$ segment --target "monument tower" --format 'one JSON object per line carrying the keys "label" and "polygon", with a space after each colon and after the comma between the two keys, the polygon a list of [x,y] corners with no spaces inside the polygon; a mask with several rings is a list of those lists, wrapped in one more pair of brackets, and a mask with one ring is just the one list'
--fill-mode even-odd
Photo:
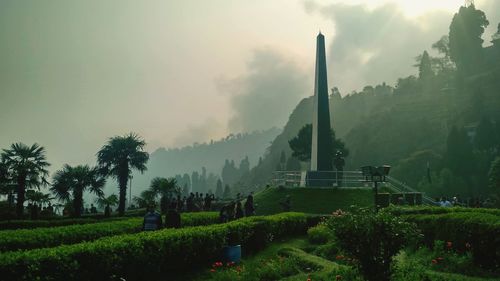
{"label": "monument tower", "polygon": [[325,38],[320,32],[317,37],[316,61],[315,76],[315,80],[313,110],[313,129],[311,153],[311,171],[333,171],[332,159],[333,161],[330,117],[329,106],[328,91],[327,74],[325,48]]}

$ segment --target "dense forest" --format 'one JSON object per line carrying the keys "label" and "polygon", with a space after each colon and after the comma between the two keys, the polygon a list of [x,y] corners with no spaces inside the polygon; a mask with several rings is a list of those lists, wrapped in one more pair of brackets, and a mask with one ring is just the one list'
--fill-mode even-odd
{"label": "dense forest", "polygon": [[[436,196],[445,194],[466,196],[490,194],[488,175],[493,161],[499,152],[500,136],[500,23],[489,47],[483,47],[482,35],[488,22],[485,14],[472,5],[460,8],[450,24],[450,31],[430,47],[439,55],[431,56],[425,49],[416,58],[416,75],[400,78],[393,87],[384,82],[375,86],[367,85],[362,90],[342,96],[337,88],[333,88],[330,96],[331,122],[336,133],[346,144],[350,154],[346,161],[346,168],[353,171],[364,165],[376,165],[387,164],[393,167],[391,174],[413,186]],[[270,180],[272,173],[283,159],[292,155],[288,141],[297,135],[300,129],[312,120],[312,96],[301,101],[292,113],[283,131],[273,142],[268,153],[261,163],[242,179],[243,185],[264,184]],[[301,163],[306,168],[307,163]]]}
{"label": "dense forest", "polygon": [[133,187],[140,191],[147,188],[154,177],[175,177],[182,188],[186,184],[190,190],[197,192],[207,192],[211,190],[215,192],[217,179],[221,179],[226,183],[231,185],[245,173],[239,174],[234,171],[244,170],[248,170],[259,163],[259,159],[263,156],[273,140],[281,131],[276,128],[272,128],[267,130],[240,134],[232,134],[222,139],[205,143],[196,143],[187,147],[169,149],[161,148],[151,153],[149,162],[147,164],[147,173],[135,173],[133,177]]}

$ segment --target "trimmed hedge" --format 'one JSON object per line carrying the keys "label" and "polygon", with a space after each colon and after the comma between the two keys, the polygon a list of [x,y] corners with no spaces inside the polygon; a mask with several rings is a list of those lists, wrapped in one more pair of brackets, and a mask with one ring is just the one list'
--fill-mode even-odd
{"label": "trimmed hedge", "polygon": [[426,215],[403,215],[408,221],[416,223],[424,235],[424,239],[427,246],[431,247],[435,240],[440,240],[452,242],[453,248],[465,252],[467,243],[471,245],[474,263],[485,268],[496,269],[500,268],[500,217],[492,214],[477,212],[451,212],[449,213]]}
{"label": "trimmed hedge", "polygon": [[382,210],[385,212],[388,212],[394,215],[432,214],[436,214],[455,213],[459,212],[466,213],[480,213],[489,214],[493,215],[500,216],[500,209],[475,208],[455,207],[437,207],[421,206],[409,207],[391,206]]}
{"label": "trimmed hedge", "polygon": [[106,222],[122,220],[131,219],[128,217],[113,217],[104,219],[88,218],[81,218],[67,219],[69,218],[62,219],[40,220],[20,220],[0,221],[0,230],[30,229],[38,228],[43,227],[56,227],[72,225],[81,225],[86,224]]}
{"label": "trimmed hedge", "polygon": [[307,228],[306,215],[299,213],[284,213],[266,217],[250,217],[223,224],[199,227],[192,227],[180,229],[167,229],[158,231],[124,235],[103,238],[95,241],[44,249],[39,249],[22,252],[15,252],[0,256],[0,276],[5,280],[108,280],[122,277],[127,280],[141,280],[167,278],[174,272],[190,269],[195,265],[217,261],[228,239],[241,244],[245,252],[254,251],[261,248],[274,239],[293,234],[304,234]]}
{"label": "trimmed hedge", "polygon": [[[143,220],[142,218],[128,218],[130,219],[108,222],[104,222],[92,224],[76,225],[57,227],[30,229],[8,230],[0,231],[0,252],[19,250],[24,250],[58,246],[64,244],[71,244],[94,240],[103,237],[131,233],[136,233],[141,231]],[[203,212],[199,213],[187,213],[181,214],[181,222],[182,226],[192,226],[213,224],[218,222],[218,213],[214,212]]]}

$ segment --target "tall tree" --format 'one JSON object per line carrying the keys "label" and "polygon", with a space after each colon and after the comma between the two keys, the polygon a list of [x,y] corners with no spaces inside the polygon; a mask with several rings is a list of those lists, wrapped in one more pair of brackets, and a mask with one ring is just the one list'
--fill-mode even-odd
{"label": "tall tree", "polygon": [[476,9],[474,5],[460,7],[459,12],[455,14],[452,20],[449,33],[450,51],[450,57],[456,64],[461,74],[466,75],[470,75],[478,72],[482,66],[483,60],[483,52],[482,48],[483,40],[481,37],[489,23],[483,11]]}
{"label": "tall tree", "polygon": [[107,196],[101,196],[98,198],[95,201],[99,208],[104,209],[105,216],[109,216],[111,212],[111,208],[116,205],[117,205],[119,201],[117,196],[114,194]]}
{"label": "tall tree", "polygon": [[482,151],[486,151],[493,150],[497,146],[499,141],[495,133],[495,126],[488,117],[483,117],[477,127],[476,132],[476,136],[474,140],[475,148]]}
{"label": "tall tree", "polygon": [[65,165],[62,169],[57,171],[53,177],[53,181],[51,189],[52,193],[61,201],[68,202],[72,201],[73,212],[72,214],[76,217],[80,217],[83,206],[83,193],[87,190],[100,197],[103,196],[103,188],[105,183],[105,179],[101,174],[97,167],[90,167],[87,165],[81,165],[73,167],[69,165]]}
{"label": "tall tree", "polygon": [[444,158],[447,168],[448,166],[454,175],[468,177],[473,174],[474,170],[474,156],[472,150],[472,146],[469,138],[464,130],[460,130],[454,126],[451,130],[448,136],[447,142],[447,146]]}
{"label": "tall tree", "polygon": [[226,184],[224,189],[223,196],[224,199],[230,199],[231,197],[231,191],[230,186]]}
{"label": "tall tree", "polygon": [[138,135],[131,133],[124,136],[117,136],[110,138],[107,144],[105,144],[97,154],[98,162],[99,166],[105,175],[113,177],[118,181],[119,189],[119,205],[118,210],[120,216],[123,216],[125,212],[125,204],[128,180],[131,175],[132,169],[136,169],[143,173],[147,169],[146,164],[149,158],[149,154],[143,150],[146,144]]}
{"label": "tall tree", "polygon": [[15,143],[11,145],[10,149],[4,149],[1,155],[2,162],[7,166],[13,177],[16,185],[17,199],[16,213],[19,218],[23,215],[24,209],[25,194],[27,189],[38,188],[49,183],[45,180],[48,176],[47,168],[51,165],[46,160],[45,151],[44,147],[40,146],[36,143],[31,146],[28,146],[22,143]]}
{"label": "tall tree", "polygon": [[160,205],[161,213],[165,214],[167,211],[171,200],[173,196],[177,195],[176,182],[175,178],[166,178],[156,177],[151,181],[150,190],[156,196],[160,196]]}
{"label": "tall tree", "polygon": [[424,82],[428,82],[430,78],[434,77],[434,71],[433,73],[431,59],[427,51],[424,51],[420,59],[419,70],[419,79]]}
{"label": "tall tree", "polygon": [[498,199],[500,199],[500,157],[498,157],[492,162],[491,167],[489,173],[489,185],[492,190],[492,192],[498,196]]}
{"label": "tall tree", "polygon": [[223,196],[223,185],[221,180],[219,178],[217,181],[216,191],[215,194],[216,198],[222,198]]}
{"label": "tall tree", "polygon": [[[301,128],[297,136],[290,140],[289,141],[289,145],[293,152],[292,156],[302,161],[309,161],[311,158],[312,134],[312,124],[308,124]],[[347,157],[349,153],[342,140],[336,138],[335,133],[333,129],[331,129],[332,146],[332,150],[329,155],[332,160],[336,152],[340,150],[343,153],[344,157]]]}

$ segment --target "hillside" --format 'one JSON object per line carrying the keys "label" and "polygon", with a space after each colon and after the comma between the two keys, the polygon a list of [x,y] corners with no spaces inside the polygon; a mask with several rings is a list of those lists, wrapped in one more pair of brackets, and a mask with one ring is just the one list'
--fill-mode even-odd
{"label": "hillside", "polygon": [[219,178],[226,159],[233,160],[238,163],[247,156],[250,163],[250,167],[257,165],[260,157],[263,157],[272,140],[280,133],[280,129],[274,128],[263,131],[257,131],[252,133],[232,135],[220,140],[178,148],[169,149],[161,148],[151,153],[149,162],[147,164],[147,170],[144,174],[134,173],[133,186],[139,189],[133,193],[137,194],[144,188],[149,186],[151,180],[155,177],[172,177],[178,174],[182,175],[186,173],[190,175],[194,171],[201,172],[203,166],[206,170],[206,174],[213,174]]}

